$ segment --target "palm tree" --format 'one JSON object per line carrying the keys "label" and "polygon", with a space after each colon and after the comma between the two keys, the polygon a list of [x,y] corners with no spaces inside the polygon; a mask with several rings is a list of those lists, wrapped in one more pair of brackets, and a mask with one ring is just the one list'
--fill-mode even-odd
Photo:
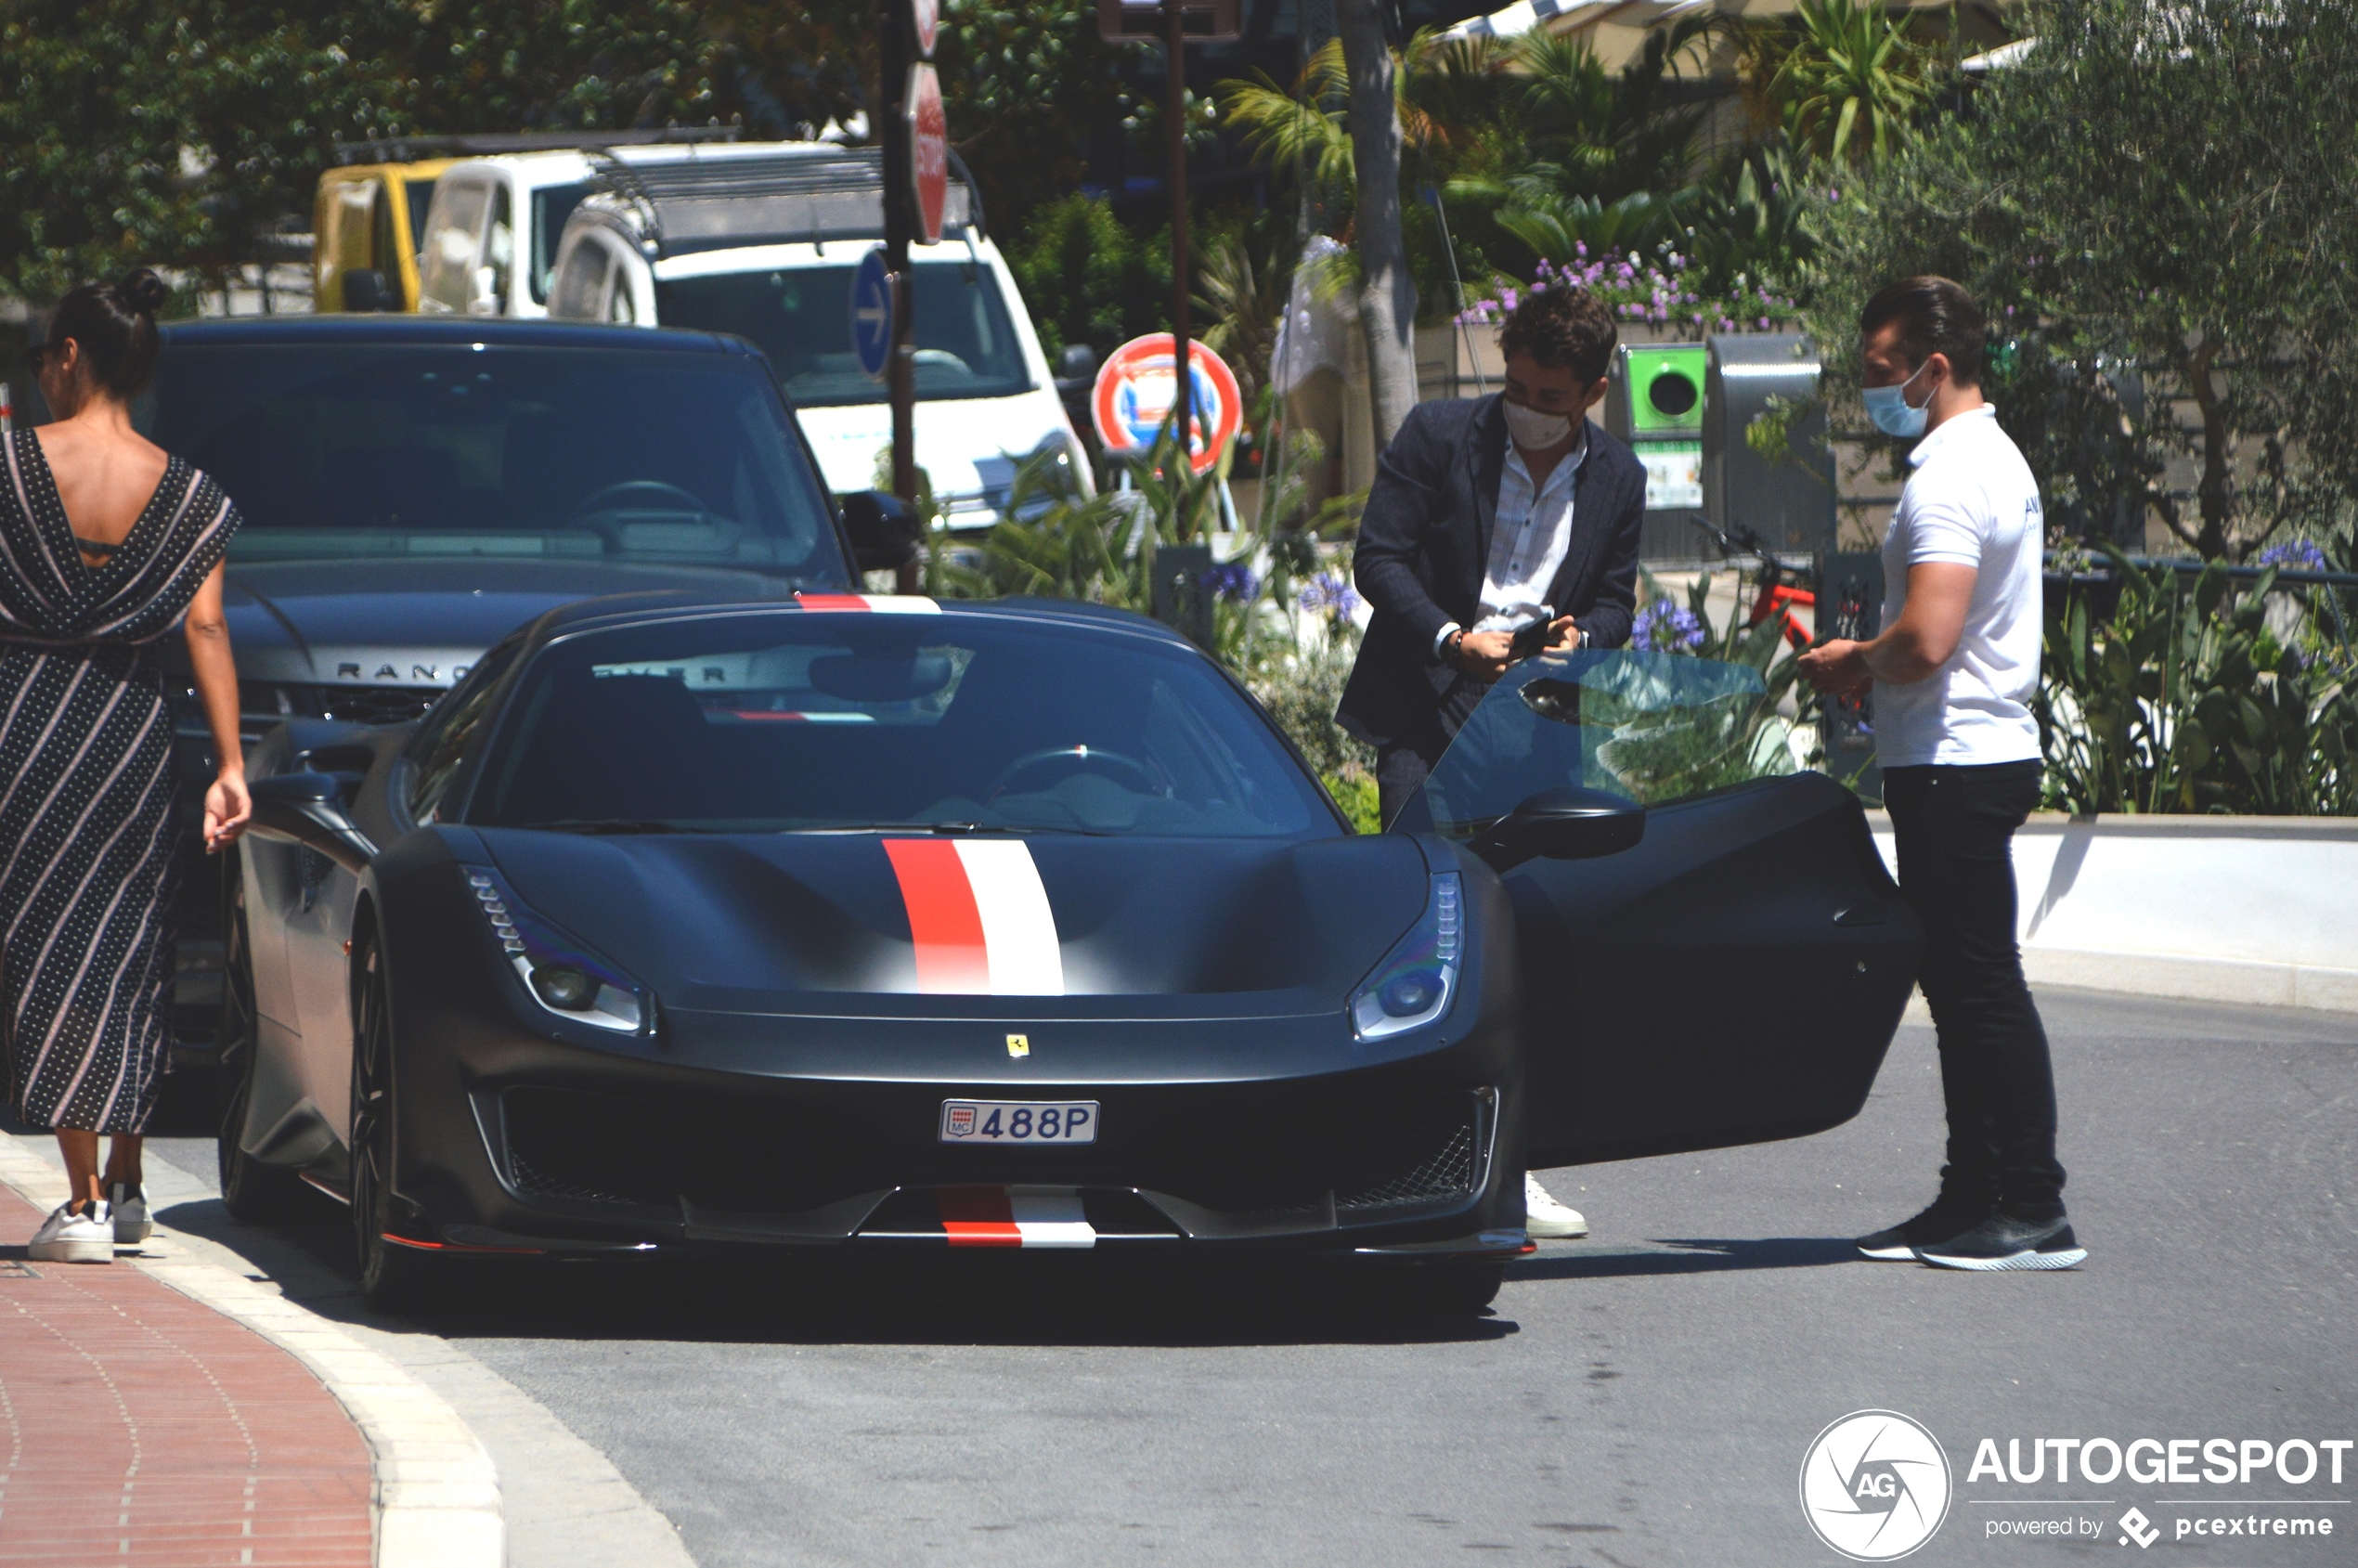
{"label": "palm tree", "polygon": [[1852,0],[1797,0],[1798,35],[1770,82],[1771,94],[1784,101],[1786,123],[1794,142],[1834,160],[1882,162],[1929,93],[1926,54],[1908,39],[1906,15]]}

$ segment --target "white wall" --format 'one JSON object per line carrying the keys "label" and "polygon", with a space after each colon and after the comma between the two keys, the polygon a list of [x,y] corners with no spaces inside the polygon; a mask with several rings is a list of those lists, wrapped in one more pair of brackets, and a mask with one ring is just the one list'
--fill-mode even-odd
{"label": "white wall", "polygon": [[[2108,816],[2092,819],[2041,813],[2015,836],[2015,856],[2025,970],[2033,982],[2228,1002],[2358,1011],[2358,822],[2350,819]],[[1887,865],[1895,865],[1887,820],[1873,812],[1874,830]]]}

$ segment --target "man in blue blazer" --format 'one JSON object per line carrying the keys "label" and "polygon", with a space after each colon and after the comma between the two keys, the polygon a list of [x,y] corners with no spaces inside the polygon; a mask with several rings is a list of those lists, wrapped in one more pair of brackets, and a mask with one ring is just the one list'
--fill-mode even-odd
{"label": "man in blue blazer", "polygon": [[1628,447],[1586,417],[1604,395],[1617,332],[1610,309],[1582,289],[1558,288],[1526,293],[1504,321],[1505,395],[1419,404],[1382,454],[1359,529],[1354,577],[1374,613],[1336,718],[1345,730],[1377,749],[1381,816],[1387,824],[1423,783],[1458,728],[1509,665],[1514,632],[1544,617],[1550,644],[1617,648],[1630,636],[1645,493],[1646,471]]}
{"label": "man in blue blazer", "polygon": [[[1616,648],[1631,634],[1646,473],[1631,450],[1586,417],[1604,394],[1617,331],[1608,307],[1582,290],[1558,288],[1525,294],[1501,328],[1506,376],[1504,395],[1419,404],[1383,453],[1360,526],[1354,577],[1374,614],[1336,717],[1346,730],[1377,748],[1381,817],[1387,826],[1425,781],[1458,730],[1512,660],[1515,632],[1544,622],[1548,644]],[[1585,1237],[1587,1222],[1525,1173],[1526,1225],[1532,1237]]]}

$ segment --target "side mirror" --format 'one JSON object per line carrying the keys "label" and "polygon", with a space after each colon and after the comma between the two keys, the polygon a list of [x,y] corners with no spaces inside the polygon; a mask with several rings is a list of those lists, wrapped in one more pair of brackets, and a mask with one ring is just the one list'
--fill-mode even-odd
{"label": "side mirror", "polygon": [[261,838],[292,843],[318,852],[356,876],[365,870],[378,851],[352,820],[341,800],[345,781],[331,773],[305,771],[254,779],[250,785],[253,812],[248,831]]}
{"label": "side mirror", "polygon": [[1642,805],[1605,792],[1575,787],[1545,790],[1526,798],[1469,847],[1496,871],[1503,872],[1534,858],[1566,860],[1599,858],[1618,853],[1642,841],[1647,815]]}
{"label": "side mirror", "polygon": [[1075,343],[1063,348],[1057,358],[1056,375],[1059,382],[1084,382],[1092,380],[1097,371],[1099,361],[1096,352],[1088,344]]}
{"label": "side mirror", "polygon": [[349,312],[372,313],[398,310],[398,303],[389,289],[385,274],[378,269],[356,269],[343,272],[341,279],[344,309]]}
{"label": "side mirror", "polygon": [[896,496],[876,490],[845,495],[839,501],[859,571],[896,570],[917,560],[922,540],[922,528],[914,509]]}

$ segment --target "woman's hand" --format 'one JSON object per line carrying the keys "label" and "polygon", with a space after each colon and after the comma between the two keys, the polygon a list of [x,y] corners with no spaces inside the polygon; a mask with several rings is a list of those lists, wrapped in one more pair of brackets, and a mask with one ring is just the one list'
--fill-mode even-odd
{"label": "woman's hand", "polygon": [[252,801],[242,769],[223,769],[205,795],[203,823],[204,848],[207,853],[214,853],[232,843],[242,834],[252,815]]}

